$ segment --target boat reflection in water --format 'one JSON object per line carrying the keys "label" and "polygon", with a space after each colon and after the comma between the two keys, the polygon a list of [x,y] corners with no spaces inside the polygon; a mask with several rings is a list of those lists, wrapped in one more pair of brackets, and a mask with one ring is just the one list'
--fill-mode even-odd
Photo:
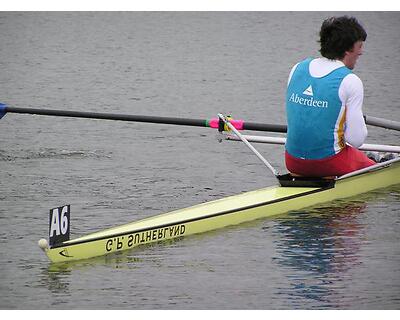
{"label": "boat reflection in water", "polygon": [[367,205],[363,202],[342,203],[338,201],[328,206],[315,208],[303,211],[292,212],[287,216],[276,219],[272,232],[275,239],[274,243],[276,255],[273,259],[279,266],[289,283],[282,287],[277,287],[277,294],[286,296],[288,308],[310,309],[315,308],[321,309],[328,308],[352,308],[351,304],[346,302],[344,298],[346,287],[346,281],[351,279],[352,269],[361,263],[359,255],[362,244],[365,227],[361,220],[364,211]]}

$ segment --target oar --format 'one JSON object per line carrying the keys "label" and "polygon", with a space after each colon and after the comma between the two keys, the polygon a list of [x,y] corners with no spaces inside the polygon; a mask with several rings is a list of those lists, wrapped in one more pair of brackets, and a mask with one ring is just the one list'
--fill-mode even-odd
{"label": "oar", "polygon": [[389,129],[400,131],[400,122],[375,117],[364,115],[365,123],[369,125],[380,127],[384,128]]}
{"label": "oar", "polygon": [[[10,107],[0,103],[0,118],[7,113],[13,113],[39,115],[69,117],[94,119],[113,120],[124,121],[141,122],[159,124],[182,125],[188,126],[209,127],[218,129],[220,121],[218,118],[208,120],[170,117],[149,116],[108,113],[100,113],[65,110],[60,110],[40,109],[30,108]],[[231,120],[231,123],[239,130],[269,131],[270,132],[286,132],[286,125],[245,122],[242,120]]]}
{"label": "oar", "polygon": [[[204,127],[219,128],[220,121],[217,117],[209,120],[167,117],[135,115],[108,113],[100,113],[65,110],[38,109],[32,108],[10,107],[0,103],[0,119],[7,113],[14,113],[40,115],[96,119],[111,120],[141,122],[160,124],[182,125]],[[230,123],[238,130],[266,131],[271,132],[278,132],[283,133],[287,132],[287,126],[285,125],[247,122],[240,120],[230,120]],[[364,116],[366,124],[400,131],[400,122],[368,116]]]}

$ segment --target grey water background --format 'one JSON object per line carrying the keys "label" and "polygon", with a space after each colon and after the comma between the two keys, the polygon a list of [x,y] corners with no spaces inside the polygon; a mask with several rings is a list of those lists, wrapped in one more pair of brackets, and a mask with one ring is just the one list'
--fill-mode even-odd
{"label": "grey water background", "polygon": [[[400,185],[352,198],[185,238],[180,241],[144,247],[122,253],[56,267],[49,263],[36,242],[48,234],[48,209],[61,205],[72,204],[72,237],[195,204],[275,184],[273,177],[244,145],[232,142],[218,143],[215,131],[201,128],[7,114],[0,122],[0,309],[399,309],[400,303]],[[305,57],[318,55],[318,30],[323,19],[336,13],[326,12],[31,12],[1,12],[0,17],[0,101],[11,106],[197,118],[208,119],[221,112],[254,122],[285,123],[284,96],[288,73],[294,64]],[[400,14],[396,12],[359,12],[354,14],[366,27],[368,34],[364,55],[360,58],[355,71],[363,79],[365,92],[364,113],[399,121],[400,45]],[[399,133],[369,127],[369,143],[399,144]],[[282,146],[256,145],[278,170],[284,171]]]}

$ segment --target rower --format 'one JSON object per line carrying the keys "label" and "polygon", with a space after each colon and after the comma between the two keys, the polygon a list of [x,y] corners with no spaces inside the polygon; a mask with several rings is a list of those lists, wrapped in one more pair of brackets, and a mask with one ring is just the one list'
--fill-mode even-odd
{"label": "rower", "polygon": [[373,165],[375,162],[358,149],[364,142],[367,135],[367,130],[362,113],[363,93],[363,84],[359,77],[352,73],[358,58],[362,53],[363,43],[366,39],[367,35],[364,29],[355,18],[345,16],[330,18],[324,21],[320,30],[321,58],[314,59],[310,58],[303,60],[294,66],[289,76],[286,101],[286,106],[288,129],[286,145],[285,160],[288,171],[299,175],[313,177],[338,176]]}

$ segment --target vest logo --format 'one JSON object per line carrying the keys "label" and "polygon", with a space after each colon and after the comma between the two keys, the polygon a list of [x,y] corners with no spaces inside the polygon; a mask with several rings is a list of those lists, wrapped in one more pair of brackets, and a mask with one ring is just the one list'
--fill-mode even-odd
{"label": "vest logo", "polygon": [[313,90],[311,85],[309,86],[304,90],[303,94],[310,96],[313,96]]}
{"label": "vest logo", "polygon": [[290,102],[300,105],[312,107],[323,108],[328,108],[328,101],[320,100],[315,100],[314,97],[311,96],[310,98],[304,98],[300,96],[296,93],[292,93],[289,99]]}

